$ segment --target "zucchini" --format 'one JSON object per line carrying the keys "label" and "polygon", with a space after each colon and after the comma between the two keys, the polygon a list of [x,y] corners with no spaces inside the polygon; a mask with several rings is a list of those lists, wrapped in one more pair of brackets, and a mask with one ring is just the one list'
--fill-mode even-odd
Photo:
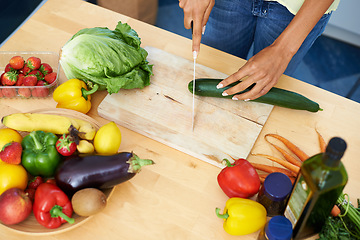
{"label": "zucchini", "polygon": [[[318,103],[315,102],[298,93],[274,87],[273,86],[268,93],[256,99],[249,101],[264,103],[287,108],[301,110],[306,110],[312,112],[322,111],[323,109],[320,108]],[[222,96],[222,92],[227,89],[232,87],[238,84],[237,82],[223,88],[219,89],[215,88],[222,79],[206,78],[200,78],[196,79],[195,86],[195,95],[209,97],[228,98],[232,99],[232,95],[226,96]],[[191,93],[193,93],[193,81],[189,81],[188,88]],[[253,85],[248,88],[240,93],[248,92],[253,86]]]}

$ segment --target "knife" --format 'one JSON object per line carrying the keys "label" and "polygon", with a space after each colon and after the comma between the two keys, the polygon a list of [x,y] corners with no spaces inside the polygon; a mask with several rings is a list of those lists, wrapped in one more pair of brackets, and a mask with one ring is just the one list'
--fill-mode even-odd
{"label": "knife", "polygon": [[195,110],[195,82],[196,76],[195,78],[196,74],[196,64],[197,52],[195,51],[193,51],[193,91],[192,108],[192,131],[194,131],[194,126]]}
{"label": "knife", "polygon": [[[194,131],[194,126],[195,110],[195,87],[196,65],[197,52],[195,51],[193,51],[193,91],[192,108],[192,131]],[[193,20],[191,23],[191,30],[193,34]]]}

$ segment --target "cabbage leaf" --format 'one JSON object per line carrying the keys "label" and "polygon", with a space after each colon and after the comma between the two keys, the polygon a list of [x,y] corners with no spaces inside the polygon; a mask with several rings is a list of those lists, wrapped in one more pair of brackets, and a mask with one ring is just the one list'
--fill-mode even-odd
{"label": "cabbage leaf", "polygon": [[85,28],[79,31],[62,47],[61,52],[60,62],[65,74],[68,79],[76,78],[85,82],[90,89],[95,87],[99,90],[107,90],[110,94],[116,93],[121,89],[125,89],[142,88],[150,84],[150,78],[152,74],[152,67],[146,59],[148,54],[146,50],[140,47],[141,41],[136,31],[131,28],[128,24],[124,24],[119,21],[114,31],[104,27]]}

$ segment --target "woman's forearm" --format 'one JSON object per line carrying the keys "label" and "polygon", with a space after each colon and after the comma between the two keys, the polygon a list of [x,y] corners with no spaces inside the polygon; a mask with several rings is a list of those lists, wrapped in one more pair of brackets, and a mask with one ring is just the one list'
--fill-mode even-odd
{"label": "woman's forearm", "polygon": [[314,27],[330,6],[335,0],[305,0],[301,8],[287,27],[281,34],[274,42],[274,45],[284,49],[291,57],[296,54],[301,45]]}

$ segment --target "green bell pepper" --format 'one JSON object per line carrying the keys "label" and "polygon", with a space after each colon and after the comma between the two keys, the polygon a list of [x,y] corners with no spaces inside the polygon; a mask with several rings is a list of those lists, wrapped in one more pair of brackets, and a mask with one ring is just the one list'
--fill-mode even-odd
{"label": "green bell pepper", "polygon": [[54,134],[50,132],[38,131],[32,131],[30,134],[24,137],[21,144],[23,148],[22,157],[22,164],[29,173],[34,176],[38,176],[51,177],[54,175],[55,171],[61,160],[60,154],[56,151],[56,144],[58,137]]}

